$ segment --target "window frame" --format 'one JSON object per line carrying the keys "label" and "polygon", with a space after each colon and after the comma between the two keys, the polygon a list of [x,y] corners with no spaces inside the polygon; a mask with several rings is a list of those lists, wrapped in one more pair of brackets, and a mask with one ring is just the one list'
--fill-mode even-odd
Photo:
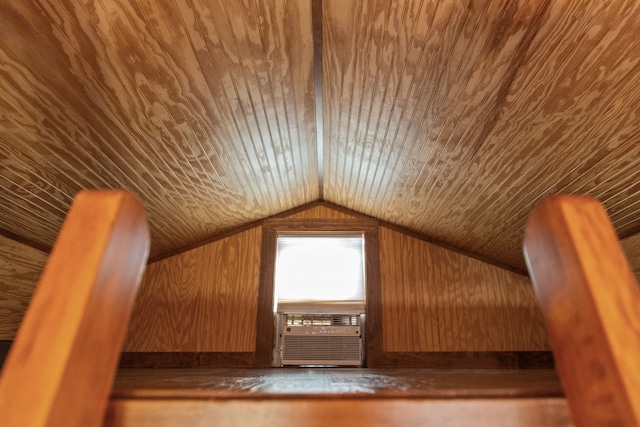
{"label": "window frame", "polygon": [[294,219],[276,218],[263,221],[262,230],[260,280],[257,323],[257,338],[256,347],[258,366],[270,367],[272,357],[274,333],[274,293],[275,265],[277,250],[277,234],[307,234],[318,233],[322,234],[359,233],[364,234],[365,278],[365,296],[367,319],[365,326],[365,361],[377,354],[376,349],[380,349],[382,344],[381,317],[382,313],[381,300],[379,245],[379,221],[371,219],[313,220],[305,219]]}

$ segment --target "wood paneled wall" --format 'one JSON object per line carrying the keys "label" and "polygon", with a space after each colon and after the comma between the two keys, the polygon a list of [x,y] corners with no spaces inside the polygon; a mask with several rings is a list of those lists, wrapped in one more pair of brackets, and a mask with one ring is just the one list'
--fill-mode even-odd
{"label": "wood paneled wall", "polygon": [[353,219],[358,217],[329,207],[324,205],[318,205],[297,213],[291,215],[286,218],[293,219]]}
{"label": "wood paneled wall", "polygon": [[[380,284],[382,352],[404,354],[460,352],[523,352],[548,351],[548,346],[541,315],[536,303],[529,280],[525,277],[381,225],[380,230]],[[133,316],[125,351],[131,353],[162,352],[230,354],[234,352],[250,353],[257,351],[260,257],[262,240],[261,227],[256,227],[172,257],[150,264],[145,275]],[[287,217],[292,219],[331,220],[362,218],[360,214],[324,205],[317,205]],[[244,366],[252,366],[258,358],[248,357]],[[216,361],[209,366],[220,366],[227,362]],[[271,322],[265,316],[260,322]]]}
{"label": "wood paneled wall", "polygon": [[250,352],[255,350],[261,234],[260,226],[209,244],[151,264],[147,268],[136,303],[124,350],[128,352]]}
{"label": "wood paneled wall", "polygon": [[0,340],[13,340],[26,309],[32,294],[36,287],[48,256],[46,253],[40,251],[2,236],[0,236]]}
{"label": "wood paneled wall", "polygon": [[537,305],[529,279],[523,276],[507,271],[385,227],[380,227],[380,244],[383,320],[383,347],[386,352],[513,351],[544,351],[549,349],[541,313]]}
{"label": "wood paneled wall", "polygon": [[629,261],[630,265],[634,272],[637,281],[640,285],[640,232],[634,235],[622,240],[621,245]]}

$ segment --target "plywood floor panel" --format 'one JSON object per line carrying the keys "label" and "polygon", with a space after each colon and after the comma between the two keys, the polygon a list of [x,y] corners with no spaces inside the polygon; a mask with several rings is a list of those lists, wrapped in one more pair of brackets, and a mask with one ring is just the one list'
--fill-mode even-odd
{"label": "plywood floor panel", "polygon": [[251,398],[319,397],[328,398],[363,397],[400,398],[547,397],[562,397],[563,393],[556,371],[547,369],[541,370],[413,369],[302,368],[278,368],[274,369],[122,369],[118,372],[113,389],[112,398],[224,398],[228,399]]}
{"label": "plywood floor panel", "polygon": [[104,426],[208,426],[214,424],[228,426],[323,426],[332,425],[367,426],[472,426],[568,427],[573,424],[555,370],[445,370],[423,369],[374,369],[276,368],[271,369],[202,369],[162,370],[120,370],[116,379]]}

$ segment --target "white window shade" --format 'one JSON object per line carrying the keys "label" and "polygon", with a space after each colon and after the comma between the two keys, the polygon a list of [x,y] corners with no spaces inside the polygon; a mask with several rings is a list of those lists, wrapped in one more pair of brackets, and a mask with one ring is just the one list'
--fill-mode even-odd
{"label": "white window shade", "polygon": [[277,241],[277,253],[275,273],[275,282],[276,298],[277,302],[306,301],[355,301],[364,302],[364,240],[362,235],[335,235],[331,236],[323,235],[279,235]]}

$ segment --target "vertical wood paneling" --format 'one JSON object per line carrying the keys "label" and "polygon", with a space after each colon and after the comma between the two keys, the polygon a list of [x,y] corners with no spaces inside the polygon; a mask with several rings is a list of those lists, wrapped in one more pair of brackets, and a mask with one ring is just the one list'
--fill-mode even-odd
{"label": "vertical wood paneling", "polygon": [[261,228],[257,227],[249,230],[149,265],[145,274],[134,310],[124,351],[135,352],[250,352],[255,350],[261,239]]}
{"label": "vertical wood paneling", "polygon": [[294,214],[287,217],[289,219],[311,219],[309,220],[318,219],[352,219],[357,218],[353,215],[350,215],[344,212],[333,209],[329,207],[320,205],[321,206],[316,206]]}
{"label": "vertical wood paneling", "polygon": [[380,233],[380,262],[382,294],[382,307],[383,349],[388,352],[499,351],[534,351],[549,350],[542,318],[529,280],[524,277],[442,248],[399,232],[381,226]]}
{"label": "vertical wood paneling", "polygon": [[48,256],[47,254],[2,236],[0,236],[0,340],[13,340],[32,295],[37,285]]}
{"label": "vertical wood paneling", "polygon": [[[256,323],[259,300],[258,284],[260,271],[261,227],[257,227],[148,265],[134,310],[124,352],[251,352],[256,350]],[[316,206],[286,218],[303,219],[349,219],[354,218],[343,212],[324,206]]]}
{"label": "vertical wood paneling", "polygon": [[639,233],[622,240],[620,241],[621,245],[626,255],[630,265],[633,270],[637,280],[640,285],[640,233]]}

